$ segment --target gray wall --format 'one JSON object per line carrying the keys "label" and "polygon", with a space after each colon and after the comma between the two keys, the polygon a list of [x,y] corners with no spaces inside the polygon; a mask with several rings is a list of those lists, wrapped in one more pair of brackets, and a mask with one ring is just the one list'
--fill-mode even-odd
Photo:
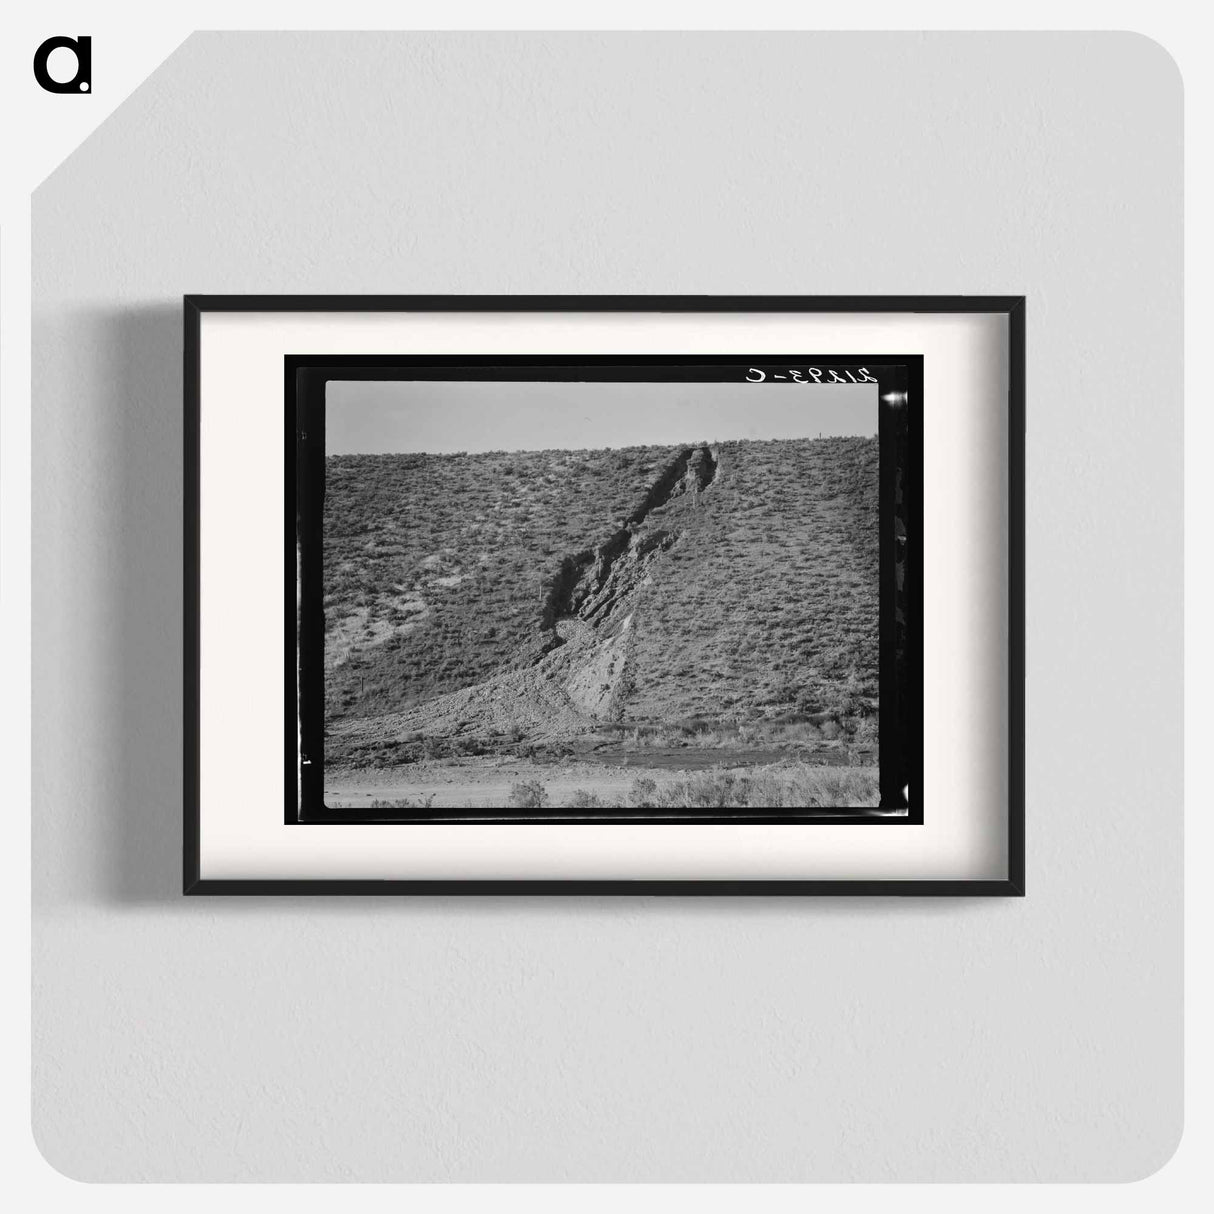
{"label": "gray wall", "polygon": [[[1135,35],[431,36],[195,35],[35,193],[34,203],[34,1034],[34,1132],[47,1159],[72,1177],[109,1180],[1133,1180],[1161,1166],[1180,1137],[1181,688],[1180,79],[1166,52]],[[1029,297],[1029,897],[1017,901],[183,900],[179,897],[181,698],[180,295],[184,292],[1028,293]]]}

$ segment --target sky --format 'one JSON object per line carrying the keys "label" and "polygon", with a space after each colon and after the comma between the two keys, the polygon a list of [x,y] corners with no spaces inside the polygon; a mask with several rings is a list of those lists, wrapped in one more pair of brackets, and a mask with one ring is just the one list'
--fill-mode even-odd
{"label": "sky", "polygon": [[718,382],[708,383],[655,383],[456,381],[333,381],[326,386],[326,454],[433,453],[603,448],[736,439],[806,438],[877,434],[878,427],[877,386]]}

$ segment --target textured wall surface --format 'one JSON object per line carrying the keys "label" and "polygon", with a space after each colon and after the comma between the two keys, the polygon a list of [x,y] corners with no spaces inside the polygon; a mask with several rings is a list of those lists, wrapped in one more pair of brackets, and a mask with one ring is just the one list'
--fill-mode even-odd
{"label": "textured wall surface", "polygon": [[[103,1180],[1131,1180],[1162,1165],[1181,1134],[1181,466],[1180,297],[1181,81],[1165,51],[1133,35],[430,36],[195,35],[34,195],[35,1135],[49,1161],[73,1177]],[[1027,293],[1029,301],[1028,897],[1023,900],[183,900],[178,896],[181,794],[180,295],[184,292]]]}

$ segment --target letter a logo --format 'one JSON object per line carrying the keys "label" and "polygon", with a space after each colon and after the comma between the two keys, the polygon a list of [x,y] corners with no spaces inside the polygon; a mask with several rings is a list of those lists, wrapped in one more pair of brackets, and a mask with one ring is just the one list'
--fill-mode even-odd
{"label": "letter a logo", "polygon": [[[46,39],[36,50],[33,60],[33,71],[38,84],[48,92],[63,94],[88,94],[91,90],[91,36],[79,36],[74,39],[62,35]],[[59,49],[71,50],[76,60],[76,72],[72,79],[60,82],[52,78],[47,69],[48,60],[52,52]]]}

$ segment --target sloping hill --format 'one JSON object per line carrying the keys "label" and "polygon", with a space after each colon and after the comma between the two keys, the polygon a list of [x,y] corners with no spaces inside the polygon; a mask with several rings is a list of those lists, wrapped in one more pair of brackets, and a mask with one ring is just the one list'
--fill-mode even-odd
{"label": "sloping hill", "polygon": [[828,736],[875,738],[877,650],[877,440],[856,438],[480,455],[330,457],[325,506],[326,751],[329,762],[377,763],[573,739],[606,725],[646,732],[681,721],[686,729],[799,719]]}

